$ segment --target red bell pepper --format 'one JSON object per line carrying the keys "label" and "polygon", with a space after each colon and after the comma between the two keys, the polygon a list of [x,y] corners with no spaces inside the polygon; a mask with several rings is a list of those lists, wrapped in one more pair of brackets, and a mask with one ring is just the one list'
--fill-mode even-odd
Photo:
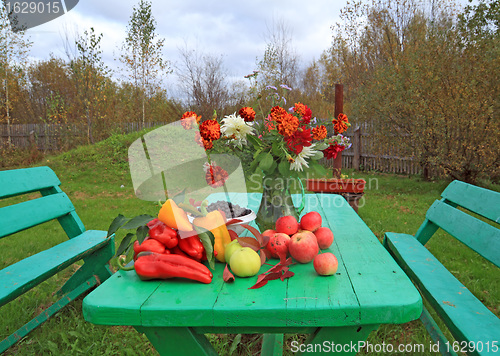
{"label": "red bell pepper", "polygon": [[149,231],[149,236],[154,239],[159,241],[169,249],[177,246],[178,242],[177,232],[173,229],[169,227],[162,222],[157,219],[154,219],[147,224]]}
{"label": "red bell pepper", "polygon": [[204,283],[211,283],[213,275],[207,267],[201,263],[194,260],[188,257],[174,254],[163,254],[152,253],[148,254],[140,254],[134,264],[134,267],[137,274],[142,280],[159,279],[167,279],[176,277],[185,278],[198,281]]}
{"label": "red bell pepper", "polygon": [[204,248],[202,243],[197,235],[192,235],[185,238],[180,238],[178,243],[178,247],[184,252],[188,255],[196,260],[200,261],[203,256]]}
{"label": "red bell pepper", "polygon": [[135,241],[133,246],[134,252],[134,260],[136,259],[137,255],[141,252],[149,251],[152,252],[158,253],[160,254],[165,253],[165,246],[160,242],[156,240],[152,239],[145,239],[140,245],[138,241]]}

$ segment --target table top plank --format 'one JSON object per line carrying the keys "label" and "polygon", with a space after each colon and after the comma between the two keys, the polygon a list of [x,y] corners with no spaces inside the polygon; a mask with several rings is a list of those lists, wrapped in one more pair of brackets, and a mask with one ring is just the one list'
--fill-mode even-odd
{"label": "table top plank", "polygon": [[142,321],[140,308],[163,282],[161,281],[141,281],[134,271],[127,271],[119,270],[97,288],[84,298],[83,303],[83,312],[85,319],[95,324],[110,325],[141,325]]}
{"label": "table top plank", "polygon": [[[325,194],[318,194],[324,214],[334,234],[335,240],[339,249],[339,253],[345,264],[350,279],[360,305],[360,315],[362,324],[383,323],[402,323],[413,320],[419,317],[422,309],[422,301],[419,293],[408,278],[371,231],[364,223],[352,223],[360,219],[353,209],[328,209],[329,204],[336,205],[337,198],[333,199]],[[361,244],[365,248],[360,248]]]}
{"label": "table top plank", "polygon": [[213,325],[213,314],[212,307],[216,302],[220,292],[224,283],[222,276],[223,268],[222,264],[217,264],[216,270],[212,272],[214,276],[210,284],[203,284],[186,279],[176,278],[162,282],[152,295],[141,305],[141,322],[143,326],[208,326]]}
{"label": "table top plank", "polygon": [[[257,277],[243,278],[236,277],[234,283],[225,283],[213,309],[214,313],[214,325],[219,326],[243,326],[247,327],[252,326],[265,326],[272,319],[272,326],[278,325],[286,325],[285,313],[286,309],[285,299],[288,281],[274,280],[269,282],[261,288],[255,289],[248,289],[256,283]],[[264,264],[258,273],[263,273],[272,267]],[[271,260],[271,264],[275,264],[278,260]]]}
{"label": "table top plank", "polygon": [[[287,314],[290,325],[299,326],[327,326],[352,325],[360,322],[358,301],[350,282],[344,263],[340,256],[338,247],[335,240],[331,247],[321,252],[331,252],[338,258],[339,267],[335,276],[318,276],[311,263],[307,264],[296,264],[290,268],[296,275],[290,279],[287,294]],[[320,202],[316,196],[311,194],[306,196],[306,208],[302,214],[312,211],[317,211],[325,219],[324,213],[319,207]]]}

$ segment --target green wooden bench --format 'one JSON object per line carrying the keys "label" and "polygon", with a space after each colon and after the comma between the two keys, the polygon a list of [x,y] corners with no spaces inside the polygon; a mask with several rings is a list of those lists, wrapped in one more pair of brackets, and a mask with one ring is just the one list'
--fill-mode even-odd
{"label": "green wooden bench", "polygon": [[436,231],[440,228],[498,267],[500,267],[500,229],[469,214],[472,212],[497,224],[500,223],[500,193],[458,181],[452,181],[441,195],[442,199],[435,201],[426,213],[426,219],[414,236],[406,234],[389,232],[385,234],[384,245],[407,274],[443,321],[456,341],[449,342],[425,308],[420,318],[434,341],[439,344],[441,353],[452,355],[464,351],[472,355],[500,355],[500,319],[485,306],[433,256],[429,250],[424,246]]}
{"label": "green wooden bench", "polygon": [[[0,307],[10,302],[52,276],[78,261],[83,260],[84,264],[77,270],[57,292],[62,298],[41,313],[5,339],[0,342],[0,354],[7,349],[80,295],[109,277],[111,273],[107,264],[114,253],[114,237],[106,238],[107,231],[86,230],[68,196],[59,188],[60,182],[55,173],[48,167],[32,168],[0,171],[0,200],[29,193],[41,192],[41,197],[34,199],[32,194],[22,197],[25,201],[0,208],[0,239],[51,220],[57,219],[69,239],[48,249],[25,258],[0,270]],[[9,251],[2,251],[4,255]]]}

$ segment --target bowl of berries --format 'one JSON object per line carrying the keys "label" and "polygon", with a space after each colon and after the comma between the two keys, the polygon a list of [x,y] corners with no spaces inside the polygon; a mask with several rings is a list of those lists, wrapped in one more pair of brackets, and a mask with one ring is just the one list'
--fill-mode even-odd
{"label": "bowl of berries", "polygon": [[[248,224],[252,222],[256,218],[256,214],[253,210],[239,206],[238,204],[234,204],[230,202],[224,201],[217,201],[207,205],[206,208],[207,212],[218,210],[224,214],[227,221],[234,219],[241,220],[237,223],[232,224],[228,227],[234,231],[239,235],[246,229],[241,224]],[[189,219],[191,220],[194,218],[189,215]]]}

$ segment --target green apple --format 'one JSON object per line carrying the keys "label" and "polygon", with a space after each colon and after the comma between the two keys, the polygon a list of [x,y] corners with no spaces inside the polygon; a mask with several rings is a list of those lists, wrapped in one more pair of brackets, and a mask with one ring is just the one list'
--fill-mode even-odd
{"label": "green apple", "polygon": [[234,251],[243,247],[239,244],[238,240],[235,239],[225,246],[225,248],[224,253],[226,262],[229,263],[231,257]]}
{"label": "green apple", "polygon": [[255,275],[259,272],[261,265],[261,259],[258,253],[249,247],[241,247],[240,249],[236,249],[232,254],[229,264],[232,272],[239,277],[250,277]]}

